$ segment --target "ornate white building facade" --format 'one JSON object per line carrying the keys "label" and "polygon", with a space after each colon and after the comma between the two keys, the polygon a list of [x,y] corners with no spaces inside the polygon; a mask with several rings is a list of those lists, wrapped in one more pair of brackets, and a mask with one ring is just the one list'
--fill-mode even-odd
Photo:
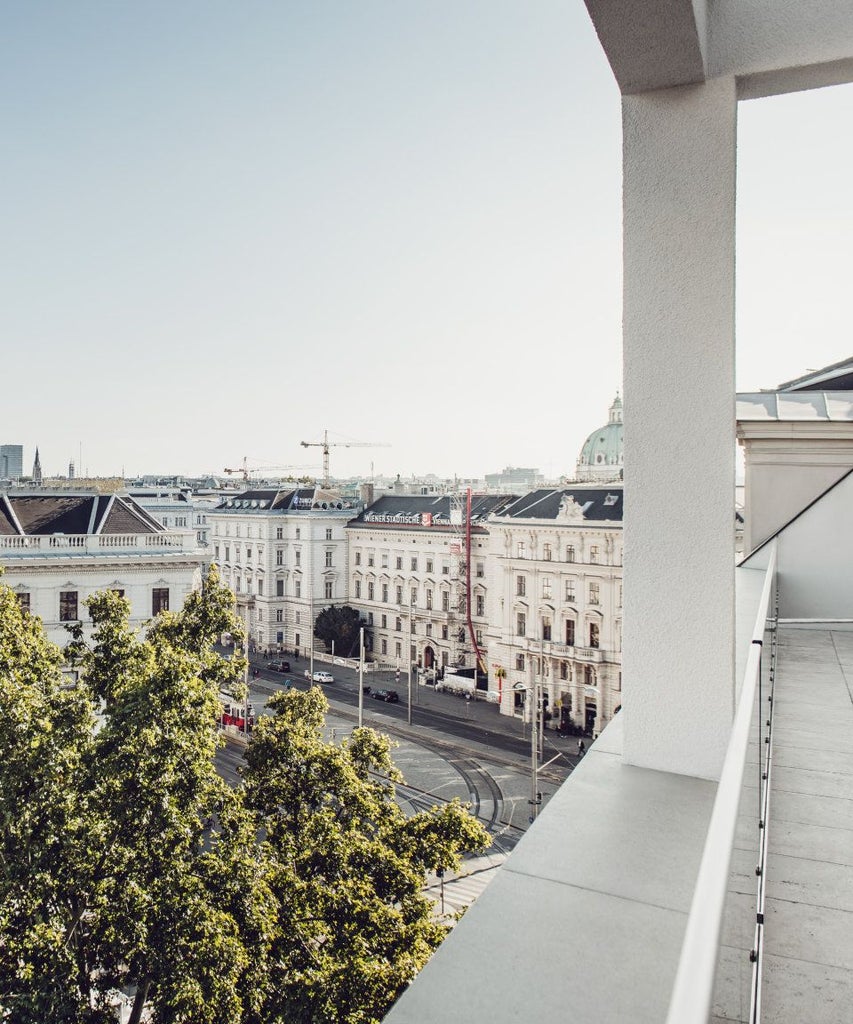
{"label": "ornate white building facade", "polygon": [[488,645],[490,685],[498,689],[502,714],[529,714],[531,689],[538,683],[547,699],[547,723],[553,727],[575,726],[596,735],[621,706],[622,564],[622,486],[614,483],[608,487],[578,485],[530,492],[490,519],[488,552],[490,605]]}
{"label": "ornate white building facade", "polygon": [[467,549],[465,522],[468,514],[466,496],[388,495],[378,499],[348,525],[350,602],[370,625],[374,658],[406,668],[408,659],[426,673],[475,666],[475,653],[468,621],[468,587],[470,571],[470,621],[474,640],[484,655],[488,629],[487,559],[488,555],[487,516],[514,500],[506,495],[473,495],[471,503],[470,553]]}
{"label": "ornate white building facade", "polygon": [[22,605],[42,620],[49,639],[62,646],[70,640],[66,626],[79,620],[87,627],[86,599],[93,593],[109,589],[119,591],[131,604],[131,624],[139,628],[161,610],[180,610],[188,593],[201,586],[203,559],[192,530],[167,530],[127,496],[42,490],[0,492],[0,564],[4,569],[2,582],[13,589]]}
{"label": "ornate white building facade", "polygon": [[247,489],[206,513],[213,560],[220,568],[222,579],[235,593],[239,610],[247,624],[251,641],[260,648],[279,648],[304,653],[310,649],[315,618],[325,607],[348,603],[346,523],[360,511],[360,503],[318,487],[271,489]]}

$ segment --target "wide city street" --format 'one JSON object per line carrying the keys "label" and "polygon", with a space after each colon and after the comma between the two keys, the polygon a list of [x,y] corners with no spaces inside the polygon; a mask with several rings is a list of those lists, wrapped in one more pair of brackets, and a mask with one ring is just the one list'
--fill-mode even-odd
{"label": "wide city street", "polygon": [[[400,703],[387,703],[362,694],[362,723],[389,735],[395,744],[394,759],[407,783],[397,787],[397,797],[402,807],[415,811],[456,797],[467,803],[492,835],[493,846],[481,857],[468,858],[458,874],[430,880],[429,890],[439,906],[443,900],[447,915],[472,902],[533,821],[530,726],[517,719],[500,715],[496,705],[479,699],[468,700],[413,681],[410,727],[408,723],[407,680],[404,672],[397,683],[395,671],[365,676],[364,687],[396,690]],[[327,739],[339,741],[357,726],[359,711],[358,670],[316,661],[314,669],[331,671],[335,681],[321,686],[331,705],[325,729]],[[543,806],[577,763],[577,739],[545,731],[537,789]],[[304,675],[308,659],[291,660],[291,673],[270,672],[264,661],[253,659],[249,674],[250,700],[257,715],[265,713],[267,700],[275,693],[290,687],[306,690],[310,684]],[[245,741],[232,729],[225,746],[216,757],[222,775],[236,784]]]}

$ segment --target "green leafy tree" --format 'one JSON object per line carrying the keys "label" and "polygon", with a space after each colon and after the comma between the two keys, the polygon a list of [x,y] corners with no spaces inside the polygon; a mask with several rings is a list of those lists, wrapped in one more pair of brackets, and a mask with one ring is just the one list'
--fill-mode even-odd
{"label": "green leafy tree", "polygon": [[128,627],[129,603],[111,591],[88,601],[94,629],[88,641],[78,626],[66,653],[79,678],[75,684],[62,672],[63,656],[7,587],[0,586],[0,966],[0,1006],[6,1019],[21,1024],[100,1024],[114,1019],[109,994],[114,988],[136,989],[131,1021],[137,1024],[145,1011],[156,1024],[280,1024],[377,1021],[431,953],[445,931],[422,894],[426,871],[457,865],[461,853],[487,845],[484,829],[458,803],[407,820],[394,800],[395,771],[386,738],[362,729],[341,746],[322,742],[321,725],[328,706],[319,690],[277,696],[248,749],[244,787],[230,789],[215,772],[217,689],[238,683],[245,667],[242,659],[222,659],[212,646],[222,631],[241,636],[231,594],[211,571],[201,592],[189,596],[181,612],[159,615],[142,638]]}
{"label": "green leafy tree", "polygon": [[78,891],[77,881],[85,869],[79,850],[86,845],[84,815],[75,786],[91,748],[95,709],[87,693],[66,688],[60,668],[61,651],[45,639],[40,622],[21,609],[11,589],[0,587],[0,781],[0,1006],[17,1021],[75,1020],[80,975],[86,968],[73,945],[74,928],[80,919],[79,905],[72,895]]}
{"label": "green leafy tree", "polygon": [[[128,628],[129,603],[111,591],[88,601],[94,626],[91,647],[77,627],[69,652],[81,679],[75,687],[60,673],[61,652],[45,641],[38,621],[20,609],[8,588],[0,588],[0,737],[5,755],[0,764],[0,813],[3,868],[0,878],[0,1004],[19,1022],[112,1020],[106,993],[120,986],[137,986],[132,1021],[138,1021],[147,1002],[157,1020],[240,1021],[248,1003],[238,991],[250,960],[245,922],[257,917],[266,890],[257,883],[257,849],[245,810],[215,772],[217,682],[239,674],[243,666],[218,658],[211,644],[225,629],[240,629],[231,612],[232,597],[213,575],[200,594],[191,595],[181,613],[161,615],[142,640]],[[219,889],[222,875],[245,879],[241,903],[223,907]],[[99,729],[94,729],[97,708],[103,709]]]}
{"label": "green leafy tree", "polygon": [[273,941],[262,1013],[256,1020],[308,1024],[378,1021],[438,945],[446,932],[423,893],[426,871],[458,866],[462,852],[484,849],[491,841],[482,826],[457,801],[407,819],[394,799],[394,782],[401,778],[391,760],[389,739],[371,730],[359,729],[340,746],[323,742],[321,731],[328,703],[318,687],[307,692],[291,691],[277,695],[270,704],[274,714],[261,719],[247,752],[244,779],[247,804],[258,814],[271,869],[270,885],[280,906],[280,920],[288,922]]}
{"label": "green leafy tree", "polygon": [[351,657],[358,654],[360,641],[360,628],[365,624],[357,610],[350,606],[328,607],[318,614],[315,624],[314,635],[324,643],[330,651],[334,642],[335,652],[344,657]]}

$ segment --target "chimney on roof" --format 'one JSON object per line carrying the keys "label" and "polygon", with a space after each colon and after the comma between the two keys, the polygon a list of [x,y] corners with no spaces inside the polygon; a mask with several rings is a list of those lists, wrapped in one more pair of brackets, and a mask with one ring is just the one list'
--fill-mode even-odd
{"label": "chimney on roof", "polygon": [[372,504],[374,500],[374,484],[371,482],[362,482],[360,486],[360,498],[366,507]]}

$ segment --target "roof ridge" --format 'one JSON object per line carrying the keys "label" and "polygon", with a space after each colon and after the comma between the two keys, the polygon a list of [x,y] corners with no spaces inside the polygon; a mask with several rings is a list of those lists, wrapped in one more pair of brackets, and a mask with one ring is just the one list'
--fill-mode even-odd
{"label": "roof ridge", "polygon": [[100,496],[96,496],[93,502],[92,512],[90,518],[89,527],[87,532],[91,535],[99,535],[109,515],[116,498],[116,494],[114,493],[109,496],[106,506],[100,516],[97,527],[93,529],[95,526],[95,519],[100,507]]}
{"label": "roof ridge", "polygon": [[153,532],[165,532],[165,527],[141,506],[129,499],[125,499],[121,494],[115,494],[114,496],[121,505],[145,526],[153,528]]}
{"label": "roof ridge", "polygon": [[26,534],[18,518],[10,501],[9,500],[7,492],[3,491],[2,496],[9,516],[14,527],[19,531],[19,535],[26,536]]}
{"label": "roof ridge", "polygon": [[808,371],[804,374],[787,381],[783,382],[774,389],[770,389],[777,392],[789,389],[794,385],[813,379],[819,380],[822,375],[827,375],[840,368],[845,366],[849,366],[853,367],[853,355],[842,359],[837,362],[816,370]]}

